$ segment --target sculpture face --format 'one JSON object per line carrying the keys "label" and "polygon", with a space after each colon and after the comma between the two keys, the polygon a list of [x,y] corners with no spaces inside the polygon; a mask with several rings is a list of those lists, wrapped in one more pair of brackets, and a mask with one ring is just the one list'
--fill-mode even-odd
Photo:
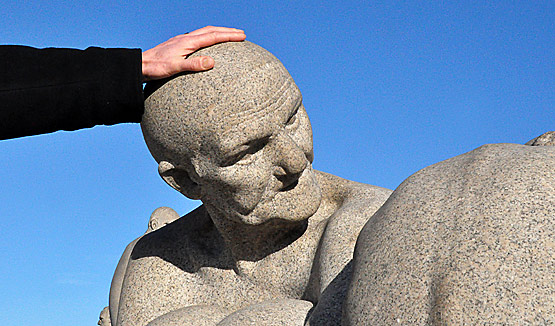
{"label": "sculpture face", "polygon": [[101,312],[99,318],[99,320],[97,324],[101,326],[111,326],[111,322],[108,308],[109,307],[105,307]]}
{"label": "sculpture face", "polygon": [[188,197],[202,200],[214,218],[221,217],[248,224],[259,224],[272,219],[279,219],[292,221],[303,220],[314,214],[318,208],[321,200],[321,193],[311,167],[313,157],[311,126],[301,100],[301,94],[290,75],[278,59],[262,48],[249,42],[219,44],[202,50],[195,54],[212,56],[216,62],[215,68],[207,72],[179,76],[155,89],[145,102],[145,111],[141,125],[149,149],[159,163],[159,171],[166,182]]}
{"label": "sculpture face", "polygon": [[172,209],[168,207],[159,207],[152,213],[149,220],[148,227],[146,233],[151,232],[161,228],[169,224],[179,218],[179,214]]}
{"label": "sculpture face", "polygon": [[200,156],[202,161],[193,163],[199,173],[202,190],[202,200],[206,206],[238,222],[250,224],[259,224],[272,219],[279,219],[293,221],[306,219],[315,213],[320,204],[321,194],[311,166],[313,155],[311,126],[306,112],[301,100],[301,94],[294,83],[290,82],[282,94],[277,94],[275,101],[283,104],[276,106],[268,105],[246,113],[238,119],[233,116],[221,116],[220,124],[233,126],[229,131],[216,137],[224,141],[208,147],[212,149]]}

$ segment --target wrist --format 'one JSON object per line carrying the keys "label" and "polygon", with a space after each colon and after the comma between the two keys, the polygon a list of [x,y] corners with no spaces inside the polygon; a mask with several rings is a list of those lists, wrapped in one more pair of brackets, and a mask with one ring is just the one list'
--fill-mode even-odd
{"label": "wrist", "polygon": [[141,64],[142,74],[142,83],[150,81],[154,79],[152,76],[153,76],[152,67],[152,61],[150,57],[149,51],[144,51],[146,52],[142,52],[142,60]]}

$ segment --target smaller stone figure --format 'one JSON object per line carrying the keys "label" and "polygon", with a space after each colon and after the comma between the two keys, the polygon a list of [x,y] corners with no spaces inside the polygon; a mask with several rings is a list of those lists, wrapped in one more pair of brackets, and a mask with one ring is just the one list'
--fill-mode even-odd
{"label": "smaller stone figure", "polygon": [[180,217],[176,211],[171,208],[162,206],[154,210],[150,217],[147,230],[145,233],[146,234],[159,229],[169,224],[174,221]]}
{"label": "smaller stone figure", "polygon": [[[142,238],[141,236],[127,245],[119,261],[114,274],[111,285],[109,298],[110,304],[110,312],[109,316],[114,322],[115,326],[117,322],[117,308],[119,304],[119,300],[120,296],[122,283],[131,253],[138,240]],[[171,208],[162,206],[154,210],[150,217],[145,234],[155,231],[167,225],[176,220],[180,217],[176,211]]]}
{"label": "smaller stone figure", "polygon": [[109,308],[108,306],[103,308],[100,314],[98,323],[97,324],[97,325],[104,326],[111,326],[111,321],[109,312]]}

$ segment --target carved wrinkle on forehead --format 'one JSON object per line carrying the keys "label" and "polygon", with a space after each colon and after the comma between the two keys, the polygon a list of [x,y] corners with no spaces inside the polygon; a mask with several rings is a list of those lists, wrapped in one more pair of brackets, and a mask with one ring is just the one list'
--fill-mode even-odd
{"label": "carved wrinkle on forehead", "polygon": [[245,145],[258,139],[270,136],[278,130],[282,128],[288,120],[298,109],[302,101],[301,95],[295,84],[291,80],[284,83],[275,96],[260,104],[255,107],[251,106],[247,110],[230,115],[219,121],[220,126],[219,131],[215,133],[220,148],[219,151],[223,153],[228,153],[238,146]]}
{"label": "carved wrinkle on forehead", "polygon": [[231,129],[260,129],[261,135],[273,128],[272,124],[280,125],[285,123],[294,108],[289,109],[289,103],[300,100],[300,93],[291,77],[279,60],[263,49],[250,42],[221,44],[201,50],[196,55],[212,55],[216,60],[217,64],[215,68],[206,72],[190,74],[185,74],[167,82],[156,91],[146,101],[143,122],[147,134],[151,133],[149,149],[154,150],[153,154],[157,160],[162,159],[178,163],[185,153],[191,159],[200,152],[208,153],[229,146],[249,142],[247,138],[257,136],[252,133],[242,133]]}

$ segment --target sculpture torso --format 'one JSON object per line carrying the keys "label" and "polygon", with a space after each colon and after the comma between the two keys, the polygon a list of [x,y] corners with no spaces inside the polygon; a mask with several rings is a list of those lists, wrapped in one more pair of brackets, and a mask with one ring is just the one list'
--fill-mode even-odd
{"label": "sculpture torso", "polygon": [[152,320],[167,313],[185,307],[199,305],[216,306],[230,313],[253,304],[276,299],[302,299],[317,303],[326,288],[350,261],[357,235],[366,221],[390,194],[389,190],[353,182],[323,173],[317,172],[318,179],[326,195],[316,216],[312,217],[302,235],[294,235],[295,240],[281,250],[271,253],[257,261],[241,261],[234,263],[231,253],[203,206],[165,227],[142,238],[135,246],[124,281],[117,325],[145,325]]}

